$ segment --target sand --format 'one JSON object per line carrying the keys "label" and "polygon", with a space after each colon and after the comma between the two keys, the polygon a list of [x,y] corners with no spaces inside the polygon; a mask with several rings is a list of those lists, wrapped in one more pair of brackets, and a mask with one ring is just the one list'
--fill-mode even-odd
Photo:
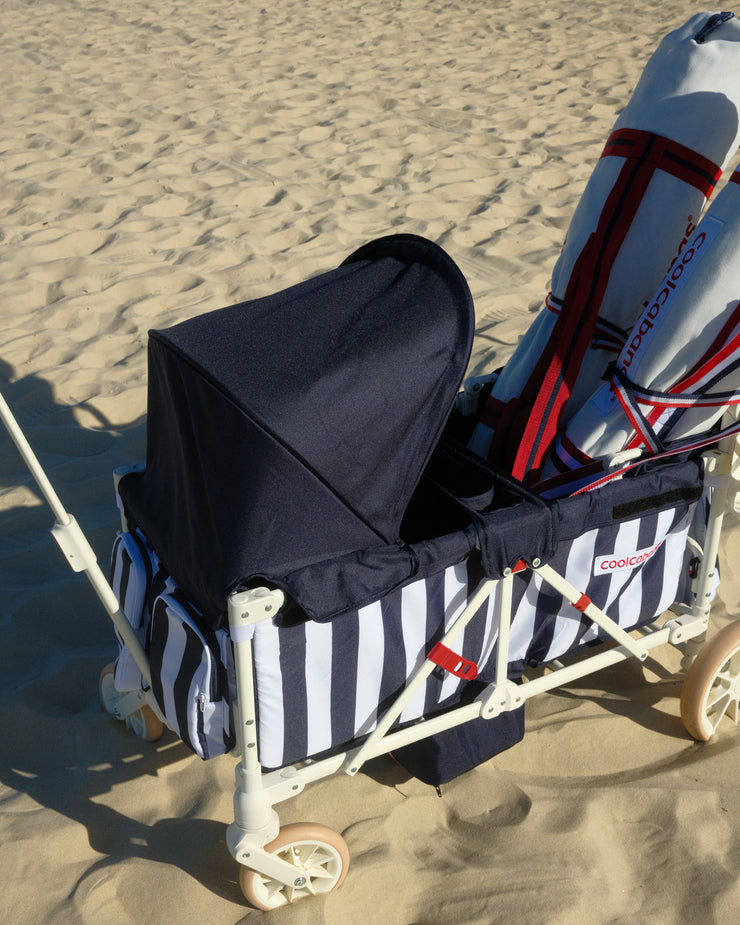
{"label": "sand", "polygon": [[[442,244],[465,271],[475,298],[479,328],[470,372],[492,369],[506,360],[543,298],[565,230],[606,135],[660,37],[698,9],[689,3],[439,0],[312,0],[102,3],[97,0],[5,0],[0,50],[2,93],[0,385],[68,509],[78,517],[102,563],[107,561],[117,520],[109,473],[145,455],[146,330],[279,289],[336,265],[361,243],[395,230],[422,234]],[[708,747],[691,743],[678,720],[678,658],[667,652],[643,666],[629,663],[528,705],[528,731],[522,744],[445,787],[442,797],[382,759],[358,777],[325,780],[281,807],[282,822],[316,820],[343,832],[353,856],[344,887],[328,897],[268,914],[272,923],[423,925],[514,923],[736,923],[740,909],[740,795],[737,780],[737,735],[730,724]],[[48,533],[51,517],[10,442],[0,435],[0,918],[14,924],[243,923],[263,916],[243,904],[223,835],[232,815],[233,757],[201,762],[169,733],[155,746],[139,742],[100,709],[96,688],[100,668],[116,654],[112,628],[86,582],[68,569]],[[740,602],[739,532],[733,517],[724,532],[722,581],[712,626],[725,624]]]}

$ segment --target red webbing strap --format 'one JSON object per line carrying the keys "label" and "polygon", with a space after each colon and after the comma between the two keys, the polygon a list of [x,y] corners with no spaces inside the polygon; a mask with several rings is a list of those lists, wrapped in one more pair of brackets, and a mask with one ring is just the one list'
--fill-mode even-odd
{"label": "red webbing strap", "polygon": [[[736,421],[719,431],[706,436],[699,436],[682,439],[656,454],[642,457],[621,467],[616,467],[599,478],[596,473],[605,471],[603,458],[594,460],[590,467],[572,471],[540,483],[537,487],[537,492],[543,497],[558,498],[567,495],[571,497],[595,490],[639,467],[648,459],[655,461],[669,458],[676,455],[700,450],[718,444],[723,438],[740,436],[740,421]],[[567,492],[564,487],[570,482],[572,490]]]}
{"label": "red webbing strap", "polygon": [[737,329],[740,322],[740,301],[730,313],[724,325],[712,343],[675,386],[671,388],[670,392],[689,391],[695,388],[697,384],[705,380],[715,371],[724,375],[728,361],[736,357],[740,344],[740,333]]}
{"label": "red webbing strap", "polygon": [[593,337],[600,308],[612,268],[655,171],[659,169],[689,183],[708,195],[713,188],[720,169],[705,158],[670,140],[648,132],[626,129],[612,133],[601,156],[623,156],[625,162],[602,210],[596,230],[590,237],[574,266],[561,310],[553,328],[547,352],[532,372],[520,396],[495,410],[499,420],[488,458],[505,466],[518,480],[537,472],[556,434],[564,407],[571,393],[584,356]]}
{"label": "red webbing strap", "polygon": [[[667,409],[677,409],[697,407],[719,407],[739,404],[740,394],[736,391],[710,392],[705,390],[715,381],[719,381],[740,363],[740,333],[737,329],[740,322],[740,304],[739,302],[714,341],[689,371],[665,393],[643,390],[630,384],[633,391],[640,402],[653,407],[645,413],[644,419],[648,427],[657,426]],[[664,418],[660,426],[669,432],[681,415],[680,410],[673,414],[670,421]],[[639,433],[627,444],[627,448],[640,445]]]}
{"label": "red webbing strap", "polygon": [[459,655],[438,641],[429,653],[427,658],[445,670],[459,678],[467,680],[472,680],[476,678],[478,674],[478,667],[476,663]]}
{"label": "red webbing strap", "polygon": [[[652,161],[658,169],[670,174],[696,188],[707,198],[711,195],[721,175],[721,167],[689,148],[667,138],[661,138],[661,146],[659,150],[647,154],[646,159]],[[641,147],[644,143],[645,132],[631,129],[621,129],[613,132],[608,139],[601,157],[610,156],[630,157],[635,156],[631,152]]]}
{"label": "red webbing strap", "polygon": [[535,392],[518,439],[510,442],[517,450],[510,470],[515,478],[523,479],[527,473],[538,469],[557,431],[562,411],[570,395],[584,355],[593,336],[595,324],[612,267],[656,168],[652,158],[645,157],[657,141],[656,136],[647,136],[640,151],[633,146],[605,203],[596,229],[575,264],[565,296],[563,309],[553,329],[548,353],[528,384],[529,390]]}

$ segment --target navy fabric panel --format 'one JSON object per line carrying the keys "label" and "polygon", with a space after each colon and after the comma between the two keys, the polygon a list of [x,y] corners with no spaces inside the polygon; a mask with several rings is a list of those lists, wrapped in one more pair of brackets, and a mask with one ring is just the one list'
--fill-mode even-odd
{"label": "navy fabric panel", "polygon": [[[169,622],[165,619],[152,620],[149,635],[147,642],[147,653],[150,662],[151,678],[151,688],[157,703],[161,705],[164,701],[163,678],[163,660],[166,649],[169,632]],[[165,607],[164,603],[158,602],[154,607]]]}
{"label": "navy fabric panel", "polygon": [[286,728],[283,763],[300,759],[308,755],[307,687],[305,674],[306,652],[305,625],[298,625],[282,628],[280,636],[280,669],[282,685],[283,706]]}
{"label": "navy fabric panel", "polygon": [[663,464],[638,475],[612,482],[598,489],[554,502],[553,508],[558,524],[558,539],[563,542],[580,536],[585,530],[623,520],[629,520],[664,509],[676,507],[685,512],[702,494],[701,463],[692,460],[683,462]]}
{"label": "navy fabric panel", "polygon": [[470,532],[456,532],[449,535],[410,545],[393,545],[385,547],[364,549],[282,574],[272,572],[258,576],[287,591],[309,617],[320,622],[333,619],[380,599],[386,594],[414,580],[431,576],[464,559],[475,546],[475,538]]}
{"label": "navy fabric panel", "polygon": [[[426,582],[427,607],[426,612],[426,636],[427,640],[426,653],[430,651],[436,643],[440,641],[445,631],[444,622],[441,618],[444,613],[445,576],[443,572],[430,577]],[[428,678],[425,691],[425,712],[429,713],[438,709],[444,676],[442,670],[435,670]]]}
{"label": "navy fabric panel", "polygon": [[[458,646],[457,650],[463,657],[471,659],[477,664],[483,650],[486,625],[485,614],[488,604],[487,600],[481,604],[464,631],[462,648]],[[478,570],[466,567],[467,584],[466,601],[469,601],[479,584]]]}
{"label": "navy fabric panel", "polygon": [[359,649],[359,617],[356,611],[342,620],[342,637],[345,643],[342,647],[332,647],[331,710],[332,742],[350,742],[355,736],[354,722],[356,702],[356,688],[357,664],[353,656],[356,651],[359,659],[363,657]]}
{"label": "navy fabric panel", "polygon": [[472,300],[463,276],[443,250],[419,237],[399,235],[370,244],[339,269],[276,295],[213,312],[150,335],[146,471],[123,478],[119,489],[127,512],[148,537],[176,580],[215,627],[222,624],[227,592],[253,575],[272,576],[351,550],[396,543],[405,509],[451,410],[468,361],[474,326]]}
{"label": "navy fabric panel", "polygon": [[470,293],[462,274],[441,248],[416,236],[398,235],[365,246],[338,269],[274,296],[204,315],[165,331],[151,334],[158,347],[167,346],[217,384],[222,393],[250,418],[275,436],[298,466],[308,466],[365,522],[390,542],[395,541],[405,507],[452,407],[469,356],[474,323]]}
{"label": "navy fabric panel", "polygon": [[[213,402],[214,387],[186,365],[173,364],[170,353],[150,362],[149,430],[146,472],[127,475],[118,485],[131,521],[143,531],[176,582],[216,628],[225,624],[225,600],[228,592],[257,571],[255,563],[271,566],[260,571],[268,577],[354,548],[381,542],[378,536],[349,512],[308,468],[293,466],[270,435],[245,423],[238,409],[229,402]],[[173,425],[165,435],[152,433],[153,422],[166,419]],[[331,522],[331,542],[317,538],[321,523]],[[177,383],[178,401],[168,401],[173,383]]]}
{"label": "navy fabric panel", "polygon": [[493,578],[501,577],[507,569],[513,568],[519,560],[524,559],[529,562],[538,557],[543,563],[549,561],[557,547],[555,524],[550,507],[527,502],[522,502],[511,507],[480,515],[476,522],[481,548],[481,554],[487,574]]}
{"label": "navy fabric panel", "polygon": [[[556,618],[563,604],[563,597],[550,586],[543,582],[536,596],[535,613],[535,625],[527,655],[528,662],[536,662],[545,660],[553,642]],[[558,572],[562,571],[562,562],[555,560],[551,564]],[[530,582],[534,580],[532,572],[528,573]]]}
{"label": "navy fabric panel", "polygon": [[[197,736],[199,740],[197,747],[201,754],[207,754],[207,746],[203,738],[202,728],[189,729],[188,714],[191,703],[190,691],[192,676],[187,670],[179,673],[173,684],[173,697],[176,711],[178,731],[182,740],[192,748],[196,749],[196,744],[189,739],[191,735]],[[183,666],[199,666],[203,655],[203,644],[193,629],[183,623],[183,629],[186,640],[182,661]]]}
{"label": "navy fabric panel", "polygon": [[417,742],[394,751],[394,757],[413,775],[425,783],[435,786],[440,786],[490,759],[521,741],[524,735],[524,706],[516,710],[506,712],[492,719],[477,718],[465,724],[425,738]]}
{"label": "navy fabric panel", "polygon": [[383,668],[380,686],[379,703],[379,715],[386,711],[403,688],[406,677],[405,664],[401,626],[401,591],[395,591],[383,598],[381,602],[382,624],[382,630],[385,646]]}

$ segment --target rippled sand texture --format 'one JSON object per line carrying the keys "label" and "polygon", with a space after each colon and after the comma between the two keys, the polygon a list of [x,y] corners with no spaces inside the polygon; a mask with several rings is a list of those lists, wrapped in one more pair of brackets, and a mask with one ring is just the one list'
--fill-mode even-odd
{"label": "rippled sand texture", "polygon": [[[75,513],[104,561],[116,526],[109,471],[145,453],[146,331],[222,305],[271,292],[335,266],[361,243],[396,230],[423,234],[441,243],[461,266],[473,290],[479,320],[472,372],[504,363],[543,298],[563,235],[609,129],[660,37],[697,9],[689,3],[660,3],[381,0],[237,2],[4,0],[0,36],[0,248],[0,384],[65,503]],[[515,923],[735,923],[740,905],[740,803],[732,732],[707,749],[690,744],[678,724],[677,683],[662,662],[630,667],[532,704],[523,744],[445,788],[444,798],[379,760],[369,774],[323,782],[281,808],[283,822],[317,820],[344,832],[353,855],[352,873],[342,890],[327,899],[270,914],[277,923],[424,925]],[[233,923],[261,918],[243,907],[223,835],[232,813],[233,759],[201,763],[170,736],[145,748],[99,710],[96,687],[100,667],[115,654],[112,630],[85,582],[67,569],[47,532],[51,519],[9,441],[0,439],[0,913],[13,924]],[[738,608],[737,535],[728,530],[718,622]]]}

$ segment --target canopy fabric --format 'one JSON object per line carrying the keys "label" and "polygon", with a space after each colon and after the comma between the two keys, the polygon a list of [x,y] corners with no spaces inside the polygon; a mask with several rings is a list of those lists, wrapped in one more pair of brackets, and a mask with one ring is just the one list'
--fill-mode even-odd
{"label": "canopy fabric", "polygon": [[516,478],[525,478],[540,467],[559,426],[566,422],[597,386],[608,363],[614,360],[640,312],[670,264],[687,246],[706,201],[740,137],[740,23],[729,14],[700,13],[664,39],[648,63],[628,105],[617,120],[575,212],[552,277],[552,292],[494,385],[469,445],[474,452],[507,468]]}
{"label": "canopy fabric", "polygon": [[310,563],[364,549],[397,543],[405,510],[448,417],[468,363],[474,328],[473,304],[466,281],[452,260],[437,245],[413,235],[396,235],[367,244],[335,270],[274,295],[205,314],[166,330],[150,332],[146,470],[125,476],[119,488],[127,516],[144,532],[175,580],[213,623],[223,621],[227,594],[256,575],[275,579]]}

